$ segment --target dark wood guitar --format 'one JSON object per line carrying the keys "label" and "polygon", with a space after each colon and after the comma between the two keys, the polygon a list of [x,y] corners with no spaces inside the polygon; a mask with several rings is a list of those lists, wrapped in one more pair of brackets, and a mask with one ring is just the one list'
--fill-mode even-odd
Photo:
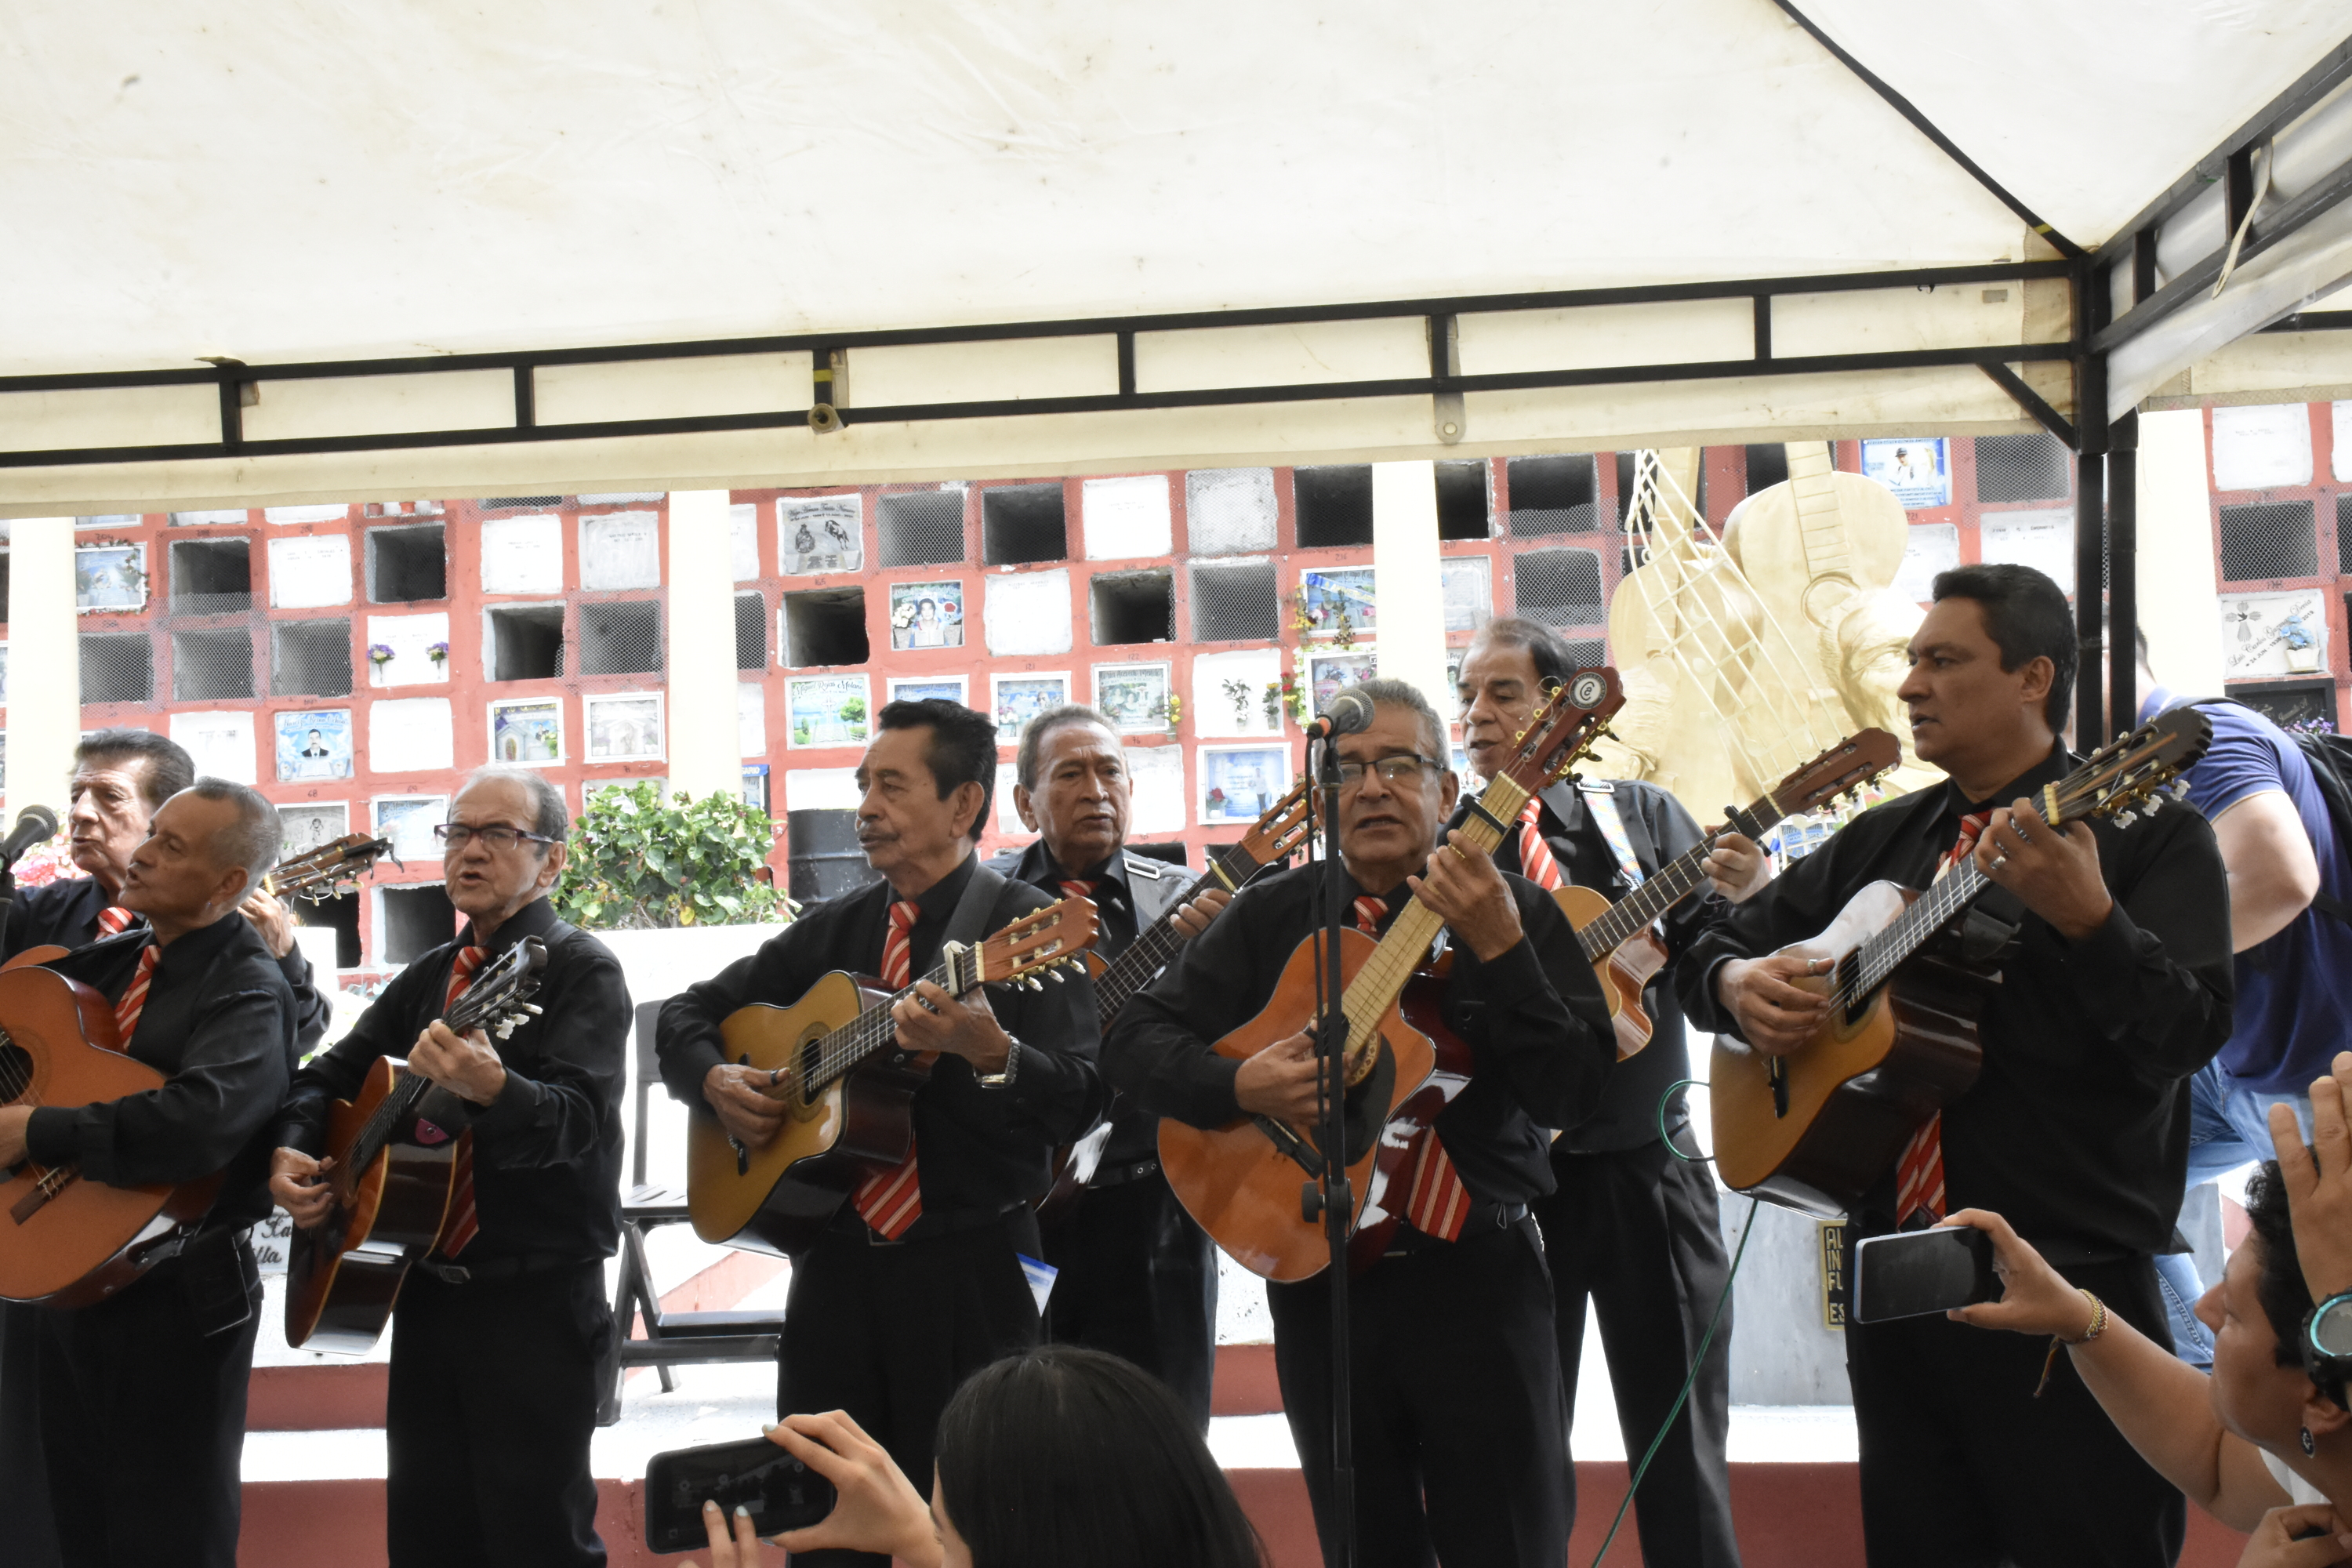
{"label": "dark wood guitar", "polygon": [[269,891],[283,901],[298,898],[315,903],[357,889],[359,876],[370,869],[378,858],[390,858],[403,869],[390,839],[355,832],[342,837],[297,857],[282,861],[265,880]]}
{"label": "dark wood guitar", "polygon": [[[1894,1163],[1915,1130],[1973,1085],[1982,1060],[1976,1019],[1998,972],[1932,942],[1954,928],[1990,883],[1971,859],[1962,860],[1923,892],[1879,881],[1858,891],[1822,935],[1783,951],[1835,961],[1834,971],[1819,982],[1836,1007],[1813,1037],[1787,1056],[1771,1057],[1727,1037],[1717,1037],[1708,1077],[1718,1175],[1730,1186],[1815,1215],[1847,1212]],[[2110,816],[2126,824],[2164,804],[2157,790],[2198,761],[2210,741],[2210,721],[2193,707],[2174,710],[2094,753],[2082,767],[2040,792],[2034,809],[2053,825]]]}
{"label": "dark wood guitar", "polygon": [[[1162,1169],[1187,1210],[1236,1262],[1268,1279],[1295,1282],[1327,1268],[1329,1253],[1321,1224],[1301,1214],[1301,1179],[1320,1175],[1326,1157],[1313,1126],[1245,1115],[1218,1129],[1198,1129],[1172,1120],[1161,1121],[1159,1143]],[[1375,1170],[1382,1147],[1400,1147],[1441,1110],[1449,1095],[1423,1096],[1437,1063],[1435,1042],[1402,1015],[1399,1002],[1444,929],[1440,917],[1416,896],[1378,942],[1350,928],[1340,932],[1349,1089],[1365,1101],[1358,1114],[1379,1131],[1347,1166],[1355,1205],[1349,1228],[1360,1226],[1369,1205],[1387,1212],[1389,1173]],[[1513,755],[1464,820],[1464,836],[1491,851],[1528,799],[1580,761],[1623,699],[1613,669],[1580,670],[1555,692],[1515,740]],[[1217,1054],[1238,1061],[1310,1026],[1315,1017],[1316,970],[1324,950],[1319,931],[1297,944],[1263,1011],[1213,1046]]]}
{"label": "dark wood guitar", "polygon": [[[410,1140],[419,1103],[431,1083],[386,1056],[372,1065],[354,1100],[331,1102],[325,1142],[334,1163],[327,1176],[336,1201],[320,1226],[294,1231],[289,1258],[284,1328],[289,1345],[346,1354],[364,1354],[381,1336],[411,1267],[437,1245],[449,1217],[456,1150],[471,1133],[429,1146]],[[478,972],[442,1020],[460,1036],[478,1027],[502,1040],[538,1009],[530,1003],[549,959],[542,941],[528,936]]]}
{"label": "dark wood guitar", "polygon": [[[786,1104],[791,1114],[778,1135],[756,1149],[739,1142],[710,1115],[692,1116],[688,1131],[688,1206],[695,1231],[705,1241],[793,1258],[814,1244],[845,1198],[870,1172],[893,1168],[905,1159],[911,1136],[910,1100],[929,1075],[934,1055],[898,1049],[891,1009],[899,996],[868,979],[838,971],[822,977],[788,1007],[755,1004],[738,1009],[720,1024],[729,1059],[771,1071],[767,1095]],[[938,966],[920,977],[960,998],[984,985],[1059,980],[1095,939],[1097,915],[1091,901],[1073,897],[1023,917],[973,946],[947,942]]]}
{"label": "dark wood guitar", "polygon": [[1621,1061],[1647,1045],[1654,1026],[1642,1001],[1644,988],[1667,961],[1666,946],[1653,929],[1654,921],[1705,885],[1705,859],[1724,833],[1738,833],[1758,842],[1785,817],[1853,793],[1900,762],[1900,742],[1890,733],[1873,727],[1843,741],[1793,772],[1745,811],[1727,810],[1728,820],[1613,905],[1591,889],[1564,884],[1553,897],[1578,932],[1580,947],[1600,975],[1614,1024]]}
{"label": "dark wood guitar", "polygon": [[[1297,849],[1309,833],[1308,787],[1302,782],[1265,813],[1240,840],[1212,854],[1208,871],[1175,898],[1166,911],[1113,962],[1093,952],[1087,960],[1095,980],[1099,1031],[1106,1039],[1112,1024],[1128,1001],[1171,962],[1186,939],[1174,921],[1178,911],[1204,893],[1218,889],[1235,892],[1270,867],[1280,863]],[[1117,1101],[1104,1121],[1076,1142],[1055,1151],[1053,1183],[1034,1205],[1042,1223],[1050,1224],[1066,1213],[1095,1174],[1119,1107]]]}
{"label": "dark wood guitar", "polygon": [[[219,1173],[180,1185],[115,1186],[85,1178],[77,1164],[47,1167],[28,1159],[9,1170],[0,1194],[0,1299],[63,1308],[88,1306],[128,1286],[150,1267],[179,1252],[208,1211],[222,1184]],[[12,1106],[76,1108],[158,1089],[167,1079],[154,1068],[120,1052],[113,1008],[99,992],[44,968],[22,966],[0,973],[0,1102]]]}

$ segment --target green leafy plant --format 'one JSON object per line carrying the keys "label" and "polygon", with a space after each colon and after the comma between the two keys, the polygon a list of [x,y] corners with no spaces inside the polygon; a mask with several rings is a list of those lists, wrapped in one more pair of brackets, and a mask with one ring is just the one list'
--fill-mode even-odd
{"label": "green leafy plant", "polygon": [[798,910],[769,879],[768,858],[776,832],[769,814],[730,795],[714,794],[698,800],[683,793],[664,800],[655,781],[604,788],[595,794],[572,826],[568,863],[551,895],[560,916],[589,929],[646,929],[788,921]]}

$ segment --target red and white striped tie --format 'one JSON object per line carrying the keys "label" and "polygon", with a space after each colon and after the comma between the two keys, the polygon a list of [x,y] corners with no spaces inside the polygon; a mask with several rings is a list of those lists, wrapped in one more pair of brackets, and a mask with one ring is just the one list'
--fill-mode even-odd
{"label": "red and white striped tie", "polygon": [[96,922],[100,937],[109,937],[119,934],[129,927],[137,917],[131,911],[119,905],[110,905],[99,913]]}
{"label": "red and white striped tie", "polygon": [[1540,830],[1541,798],[1530,796],[1517,819],[1520,874],[1547,891],[1557,890],[1562,884],[1563,880],[1554,856]]}
{"label": "red and white striped tie", "polygon": [[151,942],[141,952],[132,978],[115,1006],[117,1028],[116,1049],[126,1053],[142,1014],[151,986],[152,974],[160,957],[160,948]]}
{"label": "red and white striped tie", "polygon": [[[459,1135],[453,1155],[451,1200],[439,1250],[444,1257],[456,1258],[479,1232],[473,1174],[472,1133],[468,1131]],[[476,945],[460,949],[453,967],[444,1005],[444,1014],[467,989],[487,956],[486,950]]]}
{"label": "red and white striped tie", "polygon": [[[868,1176],[852,1194],[852,1206],[868,1226],[889,1241],[898,1240],[921,1215],[922,1207],[916,1144],[910,1131],[908,1152],[900,1165]],[[881,980],[893,993],[906,989],[911,983],[911,931],[919,914],[919,906],[907,900],[893,902],[888,911],[890,926],[884,950]]]}
{"label": "red and white striped tie", "polygon": [[[1449,1242],[1457,1239],[1471,1205],[1470,1196],[1433,1126],[1416,1134],[1415,1145],[1409,1154],[1412,1173],[1405,1197],[1403,1218],[1423,1233]],[[1358,928],[1367,935],[1379,936],[1378,921],[1388,912],[1383,900],[1360,896],[1354,905]],[[1551,865],[1547,849],[1544,864]]]}
{"label": "red and white striped tie", "polygon": [[1098,883],[1096,879],[1065,879],[1058,881],[1058,886],[1066,897],[1090,899]]}
{"label": "red and white striped tie", "polygon": [[[1924,1213],[1930,1224],[1940,1220],[1946,1212],[1946,1183],[1940,1135],[1940,1110],[1913,1133],[1897,1163],[1895,1212],[1898,1227],[1902,1226],[1913,1213]],[[1963,816],[1953,848],[1939,861],[1938,879],[1972,852],[1991,815],[1988,812]]]}

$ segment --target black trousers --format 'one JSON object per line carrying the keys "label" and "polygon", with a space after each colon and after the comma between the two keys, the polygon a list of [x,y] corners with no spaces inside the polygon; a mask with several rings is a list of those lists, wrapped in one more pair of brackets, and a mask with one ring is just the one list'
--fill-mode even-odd
{"label": "black trousers", "polygon": [[104,1301],[74,1310],[34,1310],[40,1436],[61,1560],[70,1568],[235,1568],[240,1520],[241,1467],[247,1391],[262,1295],[252,1255],[243,1240],[222,1237],[204,1247],[201,1256],[160,1263],[134,1284]]}
{"label": "black trousers", "polygon": [[[919,1490],[929,1495],[938,1417],[966,1376],[992,1361],[1038,1343],[1040,1315],[1018,1256],[1040,1251],[1034,1215],[1024,1205],[992,1224],[932,1238],[877,1246],[845,1229],[828,1232],[794,1264],[779,1353],[779,1415],[844,1410],[884,1447]],[[831,1551],[795,1555],[795,1563],[887,1566],[887,1556]]]}
{"label": "black trousers", "polygon": [[451,1285],[416,1269],[404,1281],[394,1317],[387,1408],[387,1542],[392,1568],[500,1568],[524,1563],[554,1568],[601,1568],[607,1557],[594,1529],[597,1495],[588,1459],[600,1392],[599,1369],[614,1330],[600,1263],[564,1266],[505,1279]]}
{"label": "black trousers", "polygon": [[60,1559],[51,1515],[36,1394],[38,1367],[38,1308],[18,1303],[0,1302],[0,1568],[58,1568]]}
{"label": "black trousers", "polygon": [[[1566,1491],[1565,1417],[1554,1339],[1552,1289],[1533,1221],[1386,1258],[1353,1280],[1350,1292],[1356,1563],[1366,1568],[1558,1568],[1565,1562],[1573,1505]],[[1330,1293],[1326,1276],[1267,1289],[1285,1407],[1327,1554],[1337,1512],[1330,1489]]]}
{"label": "black trousers", "polygon": [[[2032,1398],[2050,1341],[1969,1327],[1936,1314],[1847,1328],[1847,1354],[1860,1440],[1860,1470],[1866,1554],[1874,1568],[2170,1568],[2181,1550],[2185,1530],[2185,1500],[2132,1449],[2079,1379],[2063,1350],[2044,1396]],[[2109,1310],[2162,1344],[2169,1342],[2153,1264],[2140,1258],[2126,1263],[2061,1269],[2069,1281],[2101,1296]]]}
{"label": "black trousers", "polygon": [[1084,1192],[1067,1215],[1044,1234],[1045,1259],[1059,1270],[1046,1313],[1045,1336],[1055,1342],[1085,1346],[1119,1356],[1156,1376],[1174,1392],[1204,1433],[1210,1417],[1218,1282],[1215,1246],[1184,1209],[1161,1173]]}
{"label": "black trousers", "polygon": [[[1654,1142],[1626,1152],[1552,1155],[1558,1191],[1536,1204],[1555,1288],[1558,1349],[1571,1428],[1589,1300],[1596,1314],[1628,1461],[1637,1462],[1666,1421],[1729,1275],[1715,1184],[1706,1167],[1678,1160]],[[1642,1481],[1636,1505],[1642,1560],[1652,1568],[1737,1568],[1740,1561],[1731,1518],[1727,1460],[1731,1311],[1727,1306],[1691,1394]]]}

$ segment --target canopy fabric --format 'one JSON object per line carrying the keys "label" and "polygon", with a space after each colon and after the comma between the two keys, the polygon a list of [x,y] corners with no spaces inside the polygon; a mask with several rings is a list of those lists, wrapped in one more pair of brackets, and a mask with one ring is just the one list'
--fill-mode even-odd
{"label": "canopy fabric", "polygon": [[[105,0],[23,0],[0,13],[0,208],[16,216],[0,250],[0,375],[184,366],[210,354],[257,363],[1415,298],[2009,260],[2050,254],[2012,212],[1768,0],[1503,0],[1439,12],[1393,0],[1331,5],[1212,0],[1175,8],[1128,0],[916,0],[869,7],[791,0],[570,0],[562,5],[280,0],[190,10]],[[2092,247],[2342,38],[2344,8],[2326,0],[1801,0],[1808,16],[1919,109],[2060,236]],[[352,468],[255,465],[131,481],[191,492],[350,481]],[[370,471],[395,489],[460,459],[430,452],[386,455]],[[1768,400],[1688,427],[1773,426]],[[0,477],[0,502],[59,482],[23,470]],[[1816,403],[1795,424],[1843,417]]]}

